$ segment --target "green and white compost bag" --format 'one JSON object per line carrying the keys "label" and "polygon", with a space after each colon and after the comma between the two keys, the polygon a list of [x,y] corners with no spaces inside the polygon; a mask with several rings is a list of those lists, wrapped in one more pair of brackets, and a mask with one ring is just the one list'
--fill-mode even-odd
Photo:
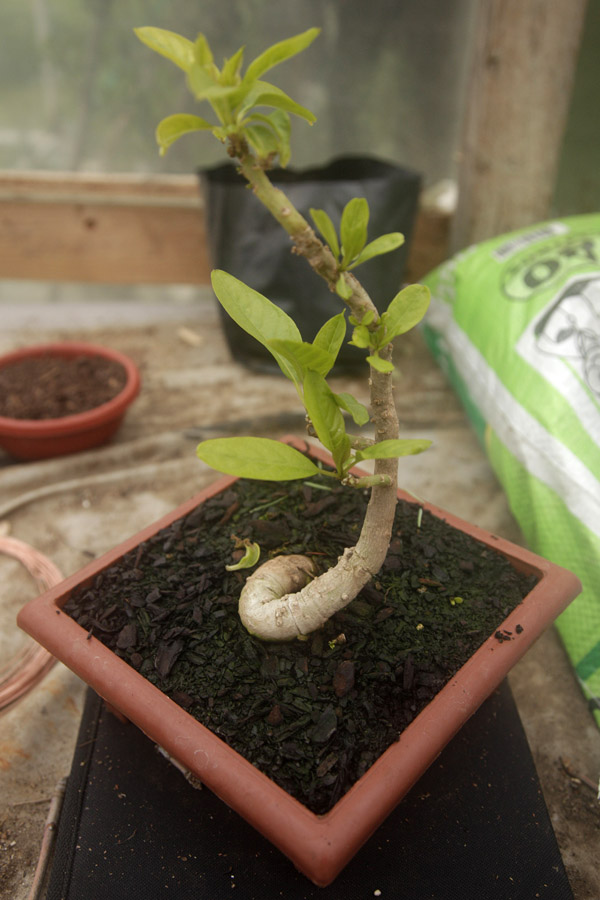
{"label": "green and white compost bag", "polygon": [[424,327],[425,339],[460,396],[506,492],[512,510],[531,549],[579,575],[584,591],[558,619],[557,626],[586,696],[600,725],[600,215],[587,215],[552,221],[475,245],[436,269],[424,281],[432,290],[432,303]]}

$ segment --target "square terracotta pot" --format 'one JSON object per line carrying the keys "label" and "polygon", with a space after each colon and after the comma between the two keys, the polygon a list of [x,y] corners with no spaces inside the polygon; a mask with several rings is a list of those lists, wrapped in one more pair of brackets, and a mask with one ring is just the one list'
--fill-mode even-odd
{"label": "square terracotta pot", "polygon": [[[133,722],[185,769],[194,775],[290,858],[297,868],[320,887],[330,883],[421,776],[463,724],[498,685],[536,639],[582,589],[577,578],[569,572],[521,548],[428,504],[419,504],[458,529],[505,555],[517,569],[540,579],[520,605],[498,626],[513,633],[513,640],[500,642],[491,635],[430,703],[326,815],[315,815],[302,805],[88,633],[61,610],[74,587],[91,582],[98,573],[156,533],[191,512],[201,502],[228,488],[236,479],[226,476],[164,517],[25,606],[18,616],[18,624],[99,693],[111,706]],[[306,445],[289,437],[287,441],[304,450]],[[327,454],[314,450],[314,455],[329,463]],[[414,499],[399,491],[398,498],[414,503]]]}

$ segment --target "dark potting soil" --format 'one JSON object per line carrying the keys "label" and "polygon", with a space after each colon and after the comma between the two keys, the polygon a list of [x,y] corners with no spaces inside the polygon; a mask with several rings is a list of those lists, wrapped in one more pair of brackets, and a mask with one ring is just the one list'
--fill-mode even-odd
{"label": "dark potting soil", "polygon": [[516,636],[496,629],[531,589],[536,579],[516,572],[505,558],[411,503],[399,503],[392,542],[383,569],[352,603],[306,640],[267,644],[249,635],[239,621],[236,604],[246,574],[224,570],[235,558],[233,535],[259,542],[263,560],[278,553],[306,553],[324,568],[355,542],[367,501],[366,493],[331,485],[328,480],[284,485],[273,483],[240,481],[138,547],[72,595],[64,611],[315,813],[325,814],[382,753],[491,633],[502,643]]}
{"label": "dark potting soil", "polygon": [[41,356],[27,358],[0,368],[0,416],[23,420],[45,420],[59,418],[87,411],[108,402],[122,390],[126,382],[126,371],[121,364],[98,355],[91,356],[83,355],[69,358],[49,354]]}

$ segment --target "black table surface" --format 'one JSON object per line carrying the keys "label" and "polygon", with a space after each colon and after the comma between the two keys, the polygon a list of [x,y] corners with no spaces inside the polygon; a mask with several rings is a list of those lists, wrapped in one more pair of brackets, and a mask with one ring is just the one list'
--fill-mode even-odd
{"label": "black table surface", "polygon": [[285,857],[207,789],[195,790],[135,726],[118,721],[90,689],[88,693],[60,822],[46,900],[150,900],[156,898],[232,900],[363,900],[374,897],[418,900],[573,900],[527,742],[509,687],[505,682],[466,724],[424,776],[329,887],[320,889],[299,873]]}

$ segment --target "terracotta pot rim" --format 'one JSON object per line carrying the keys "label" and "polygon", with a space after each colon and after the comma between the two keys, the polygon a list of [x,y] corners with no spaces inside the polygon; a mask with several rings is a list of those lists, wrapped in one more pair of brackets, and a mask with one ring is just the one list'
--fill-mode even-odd
{"label": "terracotta pot rim", "polygon": [[11,437],[44,438],[89,430],[101,423],[115,418],[123,413],[126,408],[136,397],[139,392],[141,379],[138,368],[128,356],[110,347],[82,341],[62,341],[28,346],[0,356],[0,369],[25,359],[46,355],[72,357],[80,355],[91,356],[99,356],[121,364],[126,371],[126,383],[120,392],[110,400],[83,412],[46,420],[22,419],[0,416],[0,434]]}

